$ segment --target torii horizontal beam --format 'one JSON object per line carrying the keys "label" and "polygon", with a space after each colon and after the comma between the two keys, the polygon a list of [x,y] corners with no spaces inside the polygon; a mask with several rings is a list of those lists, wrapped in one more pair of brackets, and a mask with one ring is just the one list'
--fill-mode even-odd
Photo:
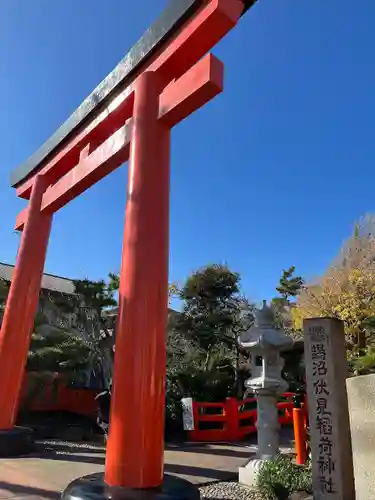
{"label": "torii horizontal beam", "polygon": [[[170,5],[160,17],[146,32],[114,70],[109,74],[50,139],[32,156],[23,164],[11,173],[11,185],[17,189],[17,196],[29,199],[35,174],[40,172],[44,173],[57,163],[61,163],[59,171],[67,173],[78,161],[82,150],[91,142],[91,147],[98,146],[108,138],[114,127],[122,127],[121,119],[126,112],[124,108],[127,97],[132,91],[137,77],[145,70],[160,71],[172,79],[179,78],[210,50],[216,43],[232,29],[242,15],[257,1],[255,0],[171,0]],[[51,182],[58,180],[51,171]],[[163,51],[168,44],[168,51]]]}
{"label": "torii horizontal beam", "polygon": [[[77,165],[64,175],[44,193],[41,209],[42,212],[51,213],[55,212],[128,160],[132,126],[131,112],[125,122],[126,123],[90,154],[90,143],[82,151]],[[217,95],[223,90],[224,67],[221,61],[214,56],[209,54],[200,61],[178,80],[167,86],[160,96],[159,105],[159,119],[165,120],[171,128],[177,124]],[[15,230],[22,230],[27,217],[28,208],[27,207],[17,215]],[[124,104],[125,109],[131,111],[134,97],[133,93],[129,93]],[[53,164],[55,169],[58,169],[59,162]]]}

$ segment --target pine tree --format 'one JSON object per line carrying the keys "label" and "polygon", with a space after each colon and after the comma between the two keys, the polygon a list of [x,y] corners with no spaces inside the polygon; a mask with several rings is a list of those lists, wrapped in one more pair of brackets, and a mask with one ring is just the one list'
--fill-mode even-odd
{"label": "pine tree", "polygon": [[[176,379],[176,375],[186,393],[205,400],[210,400],[215,397],[221,399],[233,394],[242,393],[243,385],[240,375],[240,347],[237,340],[242,331],[247,330],[253,322],[253,306],[241,295],[240,286],[240,275],[230,270],[227,265],[215,264],[206,266],[192,273],[180,290],[179,295],[182,302],[182,311],[176,318],[170,336],[169,345],[174,348],[169,352],[168,371],[170,378]],[[185,369],[181,369],[185,361]]]}
{"label": "pine tree", "polygon": [[284,300],[286,304],[289,302],[289,298],[291,297],[295,298],[300,292],[304,284],[304,279],[300,276],[293,276],[295,272],[295,266],[291,266],[291,267],[283,271],[282,277],[280,278],[279,285],[276,289],[281,296]]}

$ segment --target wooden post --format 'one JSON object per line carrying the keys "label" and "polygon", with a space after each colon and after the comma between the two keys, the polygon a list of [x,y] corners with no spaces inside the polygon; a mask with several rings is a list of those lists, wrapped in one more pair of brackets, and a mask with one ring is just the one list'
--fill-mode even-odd
{"label": "wooden post", "polygon": [[237,398],[233,397],[229,397],[231,398],[226,398],[225,406],[226,420],[225,426],[226,436],[227,441],[237,441],[239,433],[239,414],[238,403]]}
{"label": "wooden post", "polygon": [[293,422],[294,434],[296,457],[296,463],[299,465],[304,465],[306,462],[307,447],[306,446],[306,432],[304,410],[301,408],[293,408]]}

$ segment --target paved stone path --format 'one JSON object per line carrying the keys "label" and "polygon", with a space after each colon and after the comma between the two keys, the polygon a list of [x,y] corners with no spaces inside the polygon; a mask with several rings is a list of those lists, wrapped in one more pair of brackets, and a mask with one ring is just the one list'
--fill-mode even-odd
{"label": "paved stone path", "polygon": [[[104,448],[97,446],[87,446],[71,443],[52,442],[38,445],[37,451],[31,456],[13,459],[0,459],[0,500],[10,499],[15,500],[56,500],[60,498],[60,494],[67,484],[78,477],[97,472],[103,471],[105,454]],[[196,484],[205,484],[218,481],[236,479],[238,467],[246,463],[249,458],[256,450],[255,444],[187,444],[181,446],[173,445],[166,446],[165,454],[166,472],[185,478]],[[291,451],[288,442],[282,451]]]}

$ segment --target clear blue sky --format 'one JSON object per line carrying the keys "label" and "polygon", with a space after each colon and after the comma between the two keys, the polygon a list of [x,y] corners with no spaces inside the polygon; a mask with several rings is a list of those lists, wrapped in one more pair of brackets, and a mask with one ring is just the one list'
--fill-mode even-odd
{"label": "clear blue sky", "polygon": [[[172,168],[170,279],[182,281],[192,269],[212,262],[225,261],[242,275],[244,292],[253,300],[272,297],[282,267],[296,265],[298,272],[309,278],[322,272],[351,231],[354,221],[363,214],[375,209],[375,145],[374,136],[375,102],[374,32],[375,0],[260,0],[238,26],[214,51],[226,64],[225,92],[174,130]],[[9,171],[25,160],[46,140],[117,63],[166,5],[167,0],[1,0],[0,5],[0,138],[0,260],[14,263],[19,237],[12,231],[16,215],[24,204],[9,186]],[[126,189],[126,167],[122,167],[56,215],[46,266],[46,272],[73,277],[99,278],[119,269]]]}

